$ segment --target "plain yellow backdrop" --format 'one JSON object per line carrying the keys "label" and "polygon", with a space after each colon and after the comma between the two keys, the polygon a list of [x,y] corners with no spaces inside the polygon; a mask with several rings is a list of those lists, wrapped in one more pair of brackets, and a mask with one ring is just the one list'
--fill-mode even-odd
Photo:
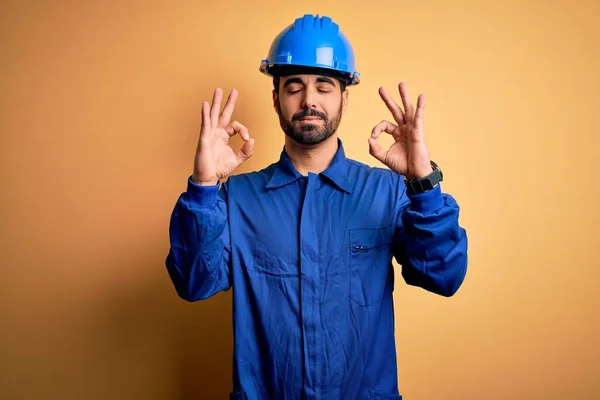
{"label": "plain yellow backdrop", "polygon": [[455,298],[442,298],[397,281],[395,296],[400,391],[410,400],[449,399],[600,399],[600,336],[598,171],[600,67],[600,4],[596,1],[317,1],[287,2],[115,1],[4,1],[0,6],[0,188],[1,260],[0,399],[69,399],[226,399],[231,385],[231,291],[193,305],[178,299],[164,268],[170,212],[191,171],[199,127],[201,101],[209,100],[215,87],[241,91],[234,117],[248,126],[256,141],[256,154],[237,173],[261,168],[278,159],[284,140],[271,101],[271,80],[257,71],[275,34],[304,13],[327,15],[339,23],[355,48],[362,84],[350,89],[349,107],[339,130],[349,157],[378,166],[368,153],[367,138],[374,124],[391,117],[376,92],[381,84],[394,92],[399,81],[405,81],[414,100],[420,92],[426,95],[425,124],[430,154],[446,173],[443,188],[461,204],[460,222],[468,231],[470,263],[467,278]]}

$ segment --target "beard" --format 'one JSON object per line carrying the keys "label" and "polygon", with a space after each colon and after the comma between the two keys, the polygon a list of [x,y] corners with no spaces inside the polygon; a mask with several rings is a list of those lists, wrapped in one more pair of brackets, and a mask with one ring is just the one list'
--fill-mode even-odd
{"label": "beard", "polygon": [[[306,109],[294,115],[290,122],[283,117],[279,104],[278,106],[280,125],[285,134],[297,143],[303,145],[315,145],[321,143],[333,135],[337,130],[340,124],[342,115],[342,103],[337,114],[331,120],[323,113],[313,109]],[[319,117],[323,122],[323,126],[307,123],[298,123],[303,117]]]}

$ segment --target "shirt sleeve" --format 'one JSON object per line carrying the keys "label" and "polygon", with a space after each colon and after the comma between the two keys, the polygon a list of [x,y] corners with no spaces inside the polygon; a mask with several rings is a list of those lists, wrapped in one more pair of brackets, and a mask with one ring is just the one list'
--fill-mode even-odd
{"label": "shirt sleeve", "polygon": [[393,253],[398,263],[402,265],[402,276],[407,284],[420,287],[431,292],[448,297],[456,293],[463,281],[466,274],[468,259],[467,255],[468,241],[465,229],[459,225],[459,206],[451,195],[443,193],[440,185],[429,191],[418,194],[407,194],[406,187],[403,179],[399,176],[397,189],[398,201],[399,206],[397,211]]}
{"label": "shirt sleeve", "polygon": [[188,177],[187,190],[178,198],[171,216],[169,230],[170,248],[166,261],[167,270],[177,292],[180,297],[188,301],[196,301],[208,298],[219,292],[228,290],[231,286],[230,268],[231,252],[227,205],[227,185],[204,186],[196,185]]}

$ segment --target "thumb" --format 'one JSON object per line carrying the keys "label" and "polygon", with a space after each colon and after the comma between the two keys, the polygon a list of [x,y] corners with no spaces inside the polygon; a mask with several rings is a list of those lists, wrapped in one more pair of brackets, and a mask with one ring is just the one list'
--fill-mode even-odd
{"label": "thumb", "polygon": [[376,139],[372,137],[368,139],[369,143],[369,153],[375,158],[381,162],[385,164],[384,161],[387,155],[387,151],[378,143]]}
{"label": "thumb", "polygon": [[254,147],[254,139],[251,138],[246,141],[242,147],[237,153],[236,155],[240,165],[251,157],[253,153]]}

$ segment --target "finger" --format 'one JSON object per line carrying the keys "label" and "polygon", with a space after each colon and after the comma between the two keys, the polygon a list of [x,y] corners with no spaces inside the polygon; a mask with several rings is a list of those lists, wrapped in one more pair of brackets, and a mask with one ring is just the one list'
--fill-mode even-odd
{"label": "finger", "polygon": [[420,94],[418,98],[417,103],[417,109],[415,115],[415,124],[418,129],[422,129],[425,100],[424,95]]}
{"label": "finger", "polygon": [[406,124],[412,122],[414,118],[414,109],[409,97],[406,85],[403,81],[399,85],[399,89],[404,109],[405,120]]}
{"label": "finger", "polygon": [[229,134],[230,138],[236,134],[240,134],[240,135],[244,141],[246,141],[250,139],[249,132],[247,128],[243,125],[237,121],[232,121],[226,128],[225,126],[225,131]]}
{"label": "finger", "polygon": [[404,113],[395,101],[394,101],[385,88],[380,87],[379,92],[380,95],[390,112],[391,112],[394,119],[398,124],[404,124],[405,122]]}
{"label": "finger", "polygon": [[238,95],[237,89],[233,89],[229,95],[226,103],[221,114],[219,122],[220,126],[226,126],[230,121]]}
{"label": "finger", "polygon": [[205,129],[210,127],[210,107],[208,102],[204,101],[202,104],[202,128]]}
{"label": "finger", "polygon": [[237,152],[236,156],[238,160],[239,164],[241,164],[252,156],[254,148],[254,139],[248,139],[244,144],[241,149]]}
{"label": "finger", "polygon": [[217,88],[214,93],[212,102],[211,111],[210,118],[211,116],[211,126],[215,127],[217,125],[220,112],[221,103],[222,97],[222,90],[219,88]]}
{"label": "finger", "polygon": [[375,138],[372,137],[368,139],[369,145],[369,153],[375,158],[381,162],[385,164],[385,160],[387,156],[387,151],[379,144]]}
{"label": "finger", "polygon": [[198,142],[198,149],[200,148],[203,138],[211,131],[210,126],[210,106],[208,102],[204,101],[202,104],[202,123],[199,137]]}
{"label": "finger", "polygon": [[397,135],[399,131],[397,125],[394,124],[388,121],[384,120],[375,126],[372,131],[371,136],[372,137],[376,139],[379,138],[382,132],[385,132],[392,135],[396,139],[397,139]]}

